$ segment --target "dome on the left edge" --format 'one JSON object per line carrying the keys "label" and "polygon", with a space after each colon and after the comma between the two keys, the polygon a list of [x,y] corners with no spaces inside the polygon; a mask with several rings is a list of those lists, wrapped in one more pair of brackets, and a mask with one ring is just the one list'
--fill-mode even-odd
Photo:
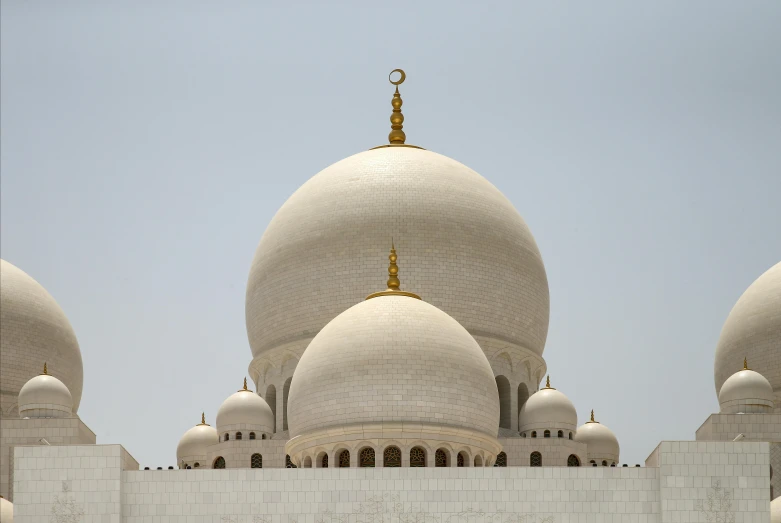
{"label": "dome on the left edge", "polygon": [[47,362],[50,367],[57,370],[57,376],[65,385],[70,392],[73,400],[73,413],[77,412],[81,397],[83,382],[83,370],[81,354],[76,336],[65,314],[51,295],[35,280],[19,268],[4,260],[0,260],[0,358],[2,362],[0,369],[0,417],[18,417],[17,401],[20,390],[32,378],[39,375],[43,364]]}

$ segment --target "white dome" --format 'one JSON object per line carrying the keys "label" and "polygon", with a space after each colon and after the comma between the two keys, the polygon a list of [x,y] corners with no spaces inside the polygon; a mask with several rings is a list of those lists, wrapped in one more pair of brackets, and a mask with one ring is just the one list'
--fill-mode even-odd
{"label": "white dome", "polygon": [[781,409],[781,262],[768,270],[749,286],[732,309],[722,329],[715,356],[715,382],[717,393],[721,391],[723,384],[741,365],[745,358],[766,377],[774,391],[776,410]]}
{"label": "white dome", "polygon": [[577,413],[575,407],[566,395],[551,387],[549,380],[547,386],[533,394],[525,403],[521,409],[519,416],[519,429],[521,433],[532,430],[559,429],[574,431],[577,427]]}
{"label": "white dome", "polygon": [[546,341],[549,317],[549,290],[542,258],[528,226],[505,196],[475,171],[452,159],[433,152],[410,147],[386,147],[359,153],[333,164],[314,176],[293,194],[275,215],[258,245],[250,271],[246,294],[246,325],[254,357],[283,345],[303,348],[329,321],[365,297],[368,289],[376,289],[384,255],[392,236],[405,258],[405,284],[435,306],[449,314],[474,335],[517,345],[541,356]]}
{"label": "white dome", "polygon": [[745,368],[731,376],[725,381],[719,393],[719,401],[722,413],[734,413],[741,412],[745,413],[764,412],[772,410],[774,397],[772,387],[766,378],[755,371]]}
{"label": "white dome", "polygon": [[208,451],[208,447],[219,442],[218,433],[216,429],[205,423],[205,419],[202,415],[201,423],[190,429],[183,435],[178,444],[177,449],[177,462],[180,467],[183,461],[186,465],[194,466],[197,462],[200,467],[207,466],[206,462]]}
{"label": "white dome", "polygon": [[44,364],[44,373],[29,380],[21,389],[18,396],[18,408],[20,417],[39,418],[52,418],[69,417],[73,415],[73,400],[70,392],[64,383],[55,377],[47,373],[47,366]]}
{"label": "white dome", "polygon": [[0,381],[2,388],[0,395],[0,416],[15,416],[18,393],[27,380],[38,374],[44,362],[48,362],[52,369],[56,369],[57,375],[67,387],[73,398],[73,413],[77,412],[82,393],[83,377],[82,359],[77,339],[63,311],[49,293],[37,282],[24,272],[5,260],[0,260],[0,354]]}
{"label": "white dome", "polygon": [[291,438],[315,430],[361,423],[401,422],[455,427],[485,434],[495,439],[499,425],[499,399],[493,373],[483,352],[469,333],[446,313],[419,299],[401,296],[384,296],[363,301],[339,315],[324,327],[307,348],[297,367],[290,387],[288,405]]}
{"label": "white dome", "polygon": [[246,388],[247,384],[245,379],[244,388],[228,397],[219,408],[216,419],[217,428],[219,433],[238,430],[249,430],[269,434],[274,434],[274,416],[272,410],[263,398]]}
{"label": "white dome", "polygon": [[781,523],[781,496],[771,501],[770,506],[770,519],[771,523]]}
{"label": "white dome", "polygon": [[587,444],[587,452],[589,461],[594,461],[600,466],[604,460],[609,465],[619,462],[620,448],[618,440],[612,431],[604,425],[598,422],[594,421],[594,416],[592,411],[591,421],[585,423],[578,428],[575,436],[575,440]]}
{"label": "white dome", "polygon": [[0,522],[5,523],[13,523],[13,504],[9,501],[1,497],[0,498]]}

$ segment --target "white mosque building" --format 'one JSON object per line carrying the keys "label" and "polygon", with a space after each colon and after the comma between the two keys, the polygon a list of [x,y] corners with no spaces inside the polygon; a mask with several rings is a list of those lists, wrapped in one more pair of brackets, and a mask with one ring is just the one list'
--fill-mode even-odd
{"label": "white mosque building", "polygon": [[397,69],[389,143],[336,162],[310,179],[282,205],[260,240],[249,275],[246,296],[246,325],[252,353],[249,376],[213,415],[202,413],[182,436],[175,451],[177,469],[143,470],[122,445],[102,445],[78,415],[83,379],[80,346],[63,310],[39,283],[9,262],[1,261],[0,523],[66,522],[157,523],[323,523],[744,522],[781,523],[781,483],[772,470],[781,470],[781,262],[768,270],[745,291],[726,319],[715,354],[715,383],[721,408],[696,431],[696,442],[660,442],[642,466],[621,463],[619,439],[604,422],[618,414],[591,411],[585,422],[564,392],[567,384],[551,382],[543,355],[548,330],[549,296],[545,267],[532,233],[516,209],[489,181],[457,161],[405,142],[399,87],[406,75]]}

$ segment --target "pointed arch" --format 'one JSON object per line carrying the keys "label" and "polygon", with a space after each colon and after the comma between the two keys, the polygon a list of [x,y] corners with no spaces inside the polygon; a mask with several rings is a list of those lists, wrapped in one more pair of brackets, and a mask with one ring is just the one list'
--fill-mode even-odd
{"label": "pointed arch", "polygon": [[496,377],[496,383],[499,395],[500,409],[500,428],[511,429],[511,421],[512,417],[511,412],[510,382],[505,376],[501,375]]}
{"label": "pointed arch", "polygon": [[276,412],[277,408],[276,393],[276,389],[274,385],[269,385],[266,390],[266,394],[264,398],[271,409],[273,414],[274,421],[272,429],[273,432],[276,432]]}
{"label": "pointed arch", "polygon": [[283,431],[288,430],[288,400],[290,385],[292,381],[292,376],[285,381],[283,388]]}

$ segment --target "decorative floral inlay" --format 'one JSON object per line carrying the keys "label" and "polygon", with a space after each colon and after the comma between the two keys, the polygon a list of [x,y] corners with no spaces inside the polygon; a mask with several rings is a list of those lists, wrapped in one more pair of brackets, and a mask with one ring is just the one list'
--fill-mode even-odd
{"label": "decorative floral inlay", "polygon": [[720,523],[735,523],[735,515],[732,506],[732,490],[721,487],[720,480],[714,480],[713,485],[709,491],[706,499],[697,501],[696,506],[697,510],[704,515],[707,522]]}

